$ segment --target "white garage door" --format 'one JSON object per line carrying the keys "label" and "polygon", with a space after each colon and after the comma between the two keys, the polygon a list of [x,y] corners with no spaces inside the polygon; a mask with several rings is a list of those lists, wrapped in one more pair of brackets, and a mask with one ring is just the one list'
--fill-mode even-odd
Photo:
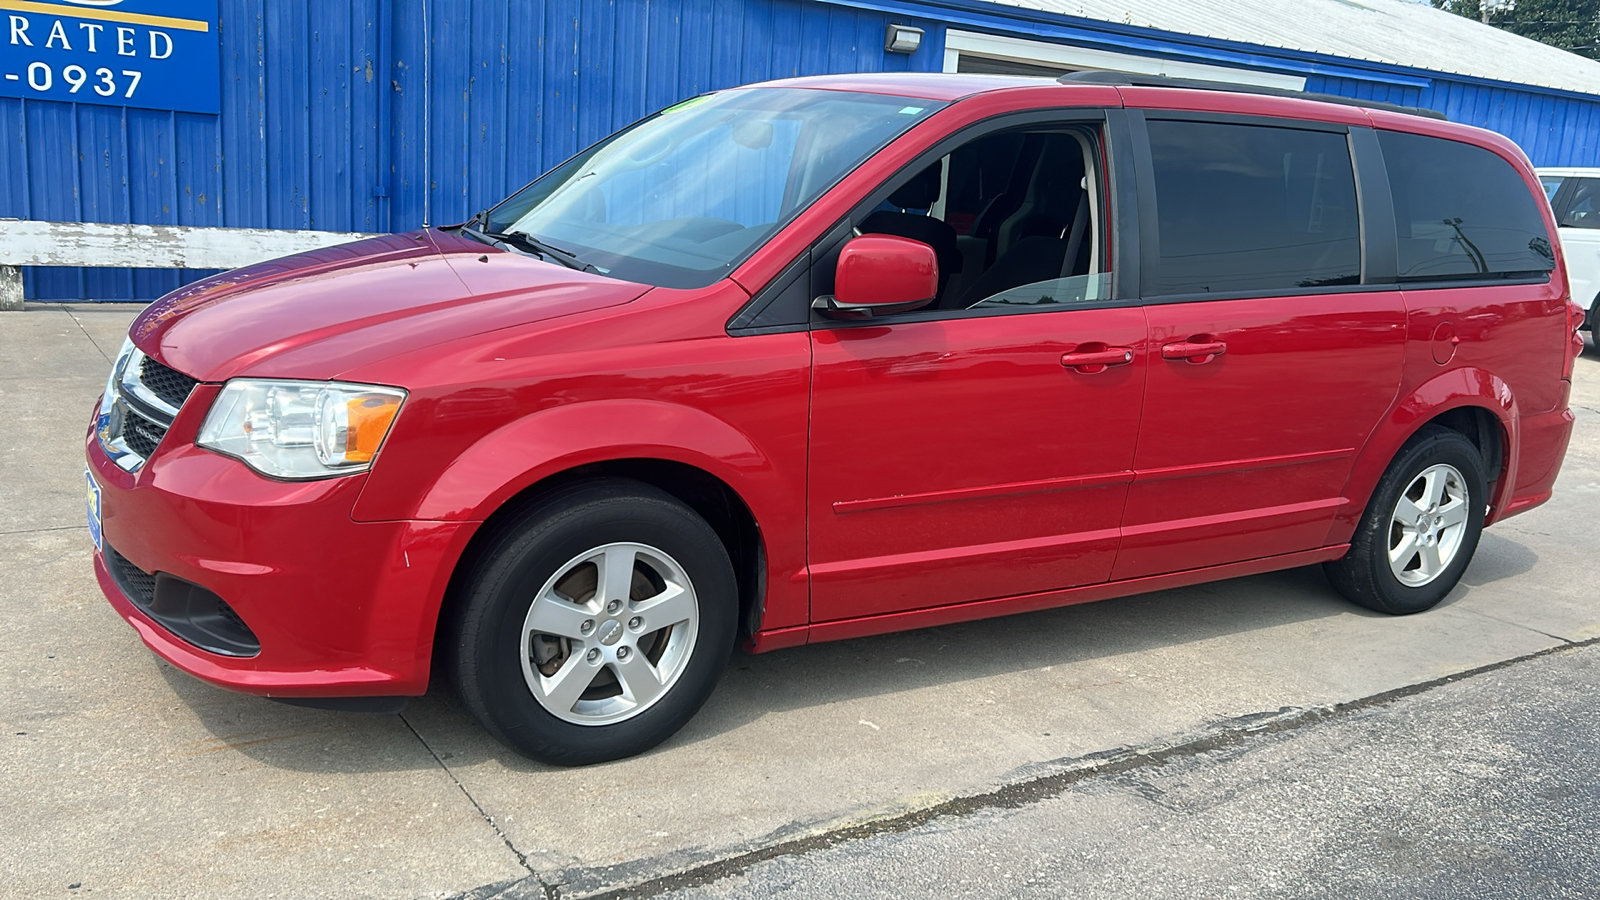
{"label": "white garage door", "polygon": [[1200,80],[1246,84],[1292,90],[1304,90],[1304,77],[1254,70],[1175,61],[1140,55],[954,30],[947,32],[943,71],[950,72],[1002,74],[1053,77],[1069,72],[1088,70],[1108,70]]}

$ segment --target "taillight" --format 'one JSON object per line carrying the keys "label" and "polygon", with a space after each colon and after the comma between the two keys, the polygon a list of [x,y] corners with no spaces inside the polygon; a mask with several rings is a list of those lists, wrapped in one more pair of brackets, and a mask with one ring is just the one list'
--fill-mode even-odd
{"label": "taillight", "polygon": [[1582,336],[1582,330],[1586,314],[1584,308],[1574,302],[1569,298],[1567,303],[1568,321],[1570,341],[1569,352],[1564,363],[1563,378],[1569,380],[1572,376],[1576,358],[1582,354],[1584,347],[1584,340]]}

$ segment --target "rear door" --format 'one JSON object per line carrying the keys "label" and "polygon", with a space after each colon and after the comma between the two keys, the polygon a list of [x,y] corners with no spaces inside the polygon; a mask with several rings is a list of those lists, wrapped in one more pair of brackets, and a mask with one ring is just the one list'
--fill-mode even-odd
{"label": "rear door", "polygon": [[[1361,208],[1351,151],[1352,129],[1343,125],[1149,112],[1147,152],[1139,152],[1141,194],[1154,200],[1141,206],[1141,252],[1151,357],[1145,406],[1123,528],[1123,543],[1111,577],[1122,580],[1322,547],[1355,455],[1396,395],[1403,357],[1405,312],[1401,295],[1362,259]],[[1371,131],[1357,128],[1357,138],[1371,141]]]}

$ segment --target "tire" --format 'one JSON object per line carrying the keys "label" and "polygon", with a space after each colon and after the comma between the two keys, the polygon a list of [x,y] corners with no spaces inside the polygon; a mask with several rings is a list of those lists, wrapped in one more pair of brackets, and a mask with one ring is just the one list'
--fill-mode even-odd
{"label": "tire", "polygon": [[1331,582],[1348,600],[1373,610],[1394,615],[1418,614],[1437,605],[1456,586],[1475,552],[1482,530],[1487,501],[1487,484],[1481,455],[1474,444],[1458,432],[1430,424],[1408,441],[1382,477],[1358,526],[1346,557],[1323,565]]}
{"label": "tire", "polygon": [[[738,609],[736,579],[725,548],[709,524],[675,498],[641,482],[613,479],[566,487],[510,517],[490,534],[468,565],[451,647],[456,680],[464,704],[493,736],[521,754],[552,765],[583,765],[626,757],[645,751],[675,734],[703,705],[724,670],[734,644]],[[607,587],[608,580],[628,580],[626,593]]]}
{"label": "tire", "polygon": [[1594,346],[1597,352],[1600,352],[1600,297],[1596,301],[1587,314],[1587,323]]}

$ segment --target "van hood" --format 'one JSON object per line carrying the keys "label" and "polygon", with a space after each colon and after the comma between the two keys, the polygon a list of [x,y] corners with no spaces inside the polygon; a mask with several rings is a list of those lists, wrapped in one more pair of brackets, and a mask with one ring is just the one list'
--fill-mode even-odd
{"label": "van hood", "polygon": [[133,323],[129,334],[140,349],[172,368],[203,381],[218,382],[238,375],[325,380],[390,356],[476,334],[627,303],[641,296],[649,287],[579,271],[479,243],[458,233],[429,230],[369,239],[303,253],[222,273],[174,291],[149,306]]}

